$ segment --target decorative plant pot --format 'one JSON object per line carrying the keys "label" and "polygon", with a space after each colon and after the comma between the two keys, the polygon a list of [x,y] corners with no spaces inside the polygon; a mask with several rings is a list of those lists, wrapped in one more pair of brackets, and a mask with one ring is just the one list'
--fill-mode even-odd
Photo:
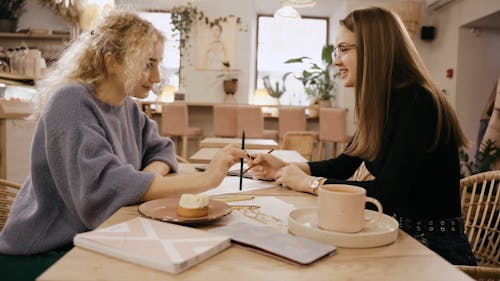
{"label": "decorative plant pot", "polygon": [[316,104],[312,104],[307,108],[306,112],[309,117],[314,118],[319,116],[319,106]]}
{"label": "decorative plant pot", "polygon": [[280,98],[276,98],[274,97],[272,98],[274,107],[271,107],[271,111],[270,112],[271,116],[276,117],[278,117],[279,111],[280,102]]}
{"label": "decorative plant pot", "polygon": [[17,19],[0,19],[0,32],[15,32],[17,27]]}
{"label": "decorative plant pot", "polygon": [[223,82],[223,86],[224,92],[228,95],[233,95],[236,93],[238,84],[238,79],[234,79],[230,80],[224,80]]}
{"label": "decorative plant pot", "polygon": [[330,98],[329,100],[319,100],[318,102],[318,106],[321,107],[330,107],[332,106]]}

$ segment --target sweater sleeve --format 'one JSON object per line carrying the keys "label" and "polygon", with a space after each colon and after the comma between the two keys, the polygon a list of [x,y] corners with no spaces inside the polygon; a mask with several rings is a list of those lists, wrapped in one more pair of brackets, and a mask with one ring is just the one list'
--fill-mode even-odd
{"label": "sweater sleeve", "polygon": [[46,165],[56,189],[67,208],[76,216],[87,229],[94,229],[121,207],[139,202],[140,199],[153,180],[154,175],[140,171],[138,167],[119,158],[108,138],[110,137],[102,126],[102,121],[95,112],[95,108],[89,105],[88,98],[80,90],[68,89],[57,95],[46,114],[40,121],[45,129],[46,144],[44,148],[47,162],[39,165]]}
{"label": "sweater sleeve", "polygon": [[343,180],[348,178],[352,176],[356,170],[361,164],[363,160],[357,157],[350,156],[346,154],[342,154],[335,158],[321,161],[309,162],[309,166],[311,171],[311,175],[316,176],[321,176],[329,179],[325,182],[330,184],[333,179],[339,179]]}
{"label": "sweater sleeve", "polygon": [[143,149],[142,168],[146,167],[148,164],[154,161],[160,161],[165,163],[169,165],[171,169],[171,172],[176,172],[178,169],[178,164],[176,160],[175,145],[173,141],[169,138],[165,137],[161,137],[158,132],[157,126],[155,122],[146,117],[144,113],[140,113],[144,119],[144,125],[142,131]]}

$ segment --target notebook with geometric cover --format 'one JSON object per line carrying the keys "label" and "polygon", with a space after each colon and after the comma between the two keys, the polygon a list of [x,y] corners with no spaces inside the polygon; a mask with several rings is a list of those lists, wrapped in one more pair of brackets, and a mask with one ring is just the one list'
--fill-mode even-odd
{"label": "notebook with geometric cover", "polygon": [[74,238],[74,245],[130,262],[172,273],[177,273],[181,272],[229,247],[231,243],[230,237],[184,226],[139,217],[128,221],[109,227],[78,234]]}

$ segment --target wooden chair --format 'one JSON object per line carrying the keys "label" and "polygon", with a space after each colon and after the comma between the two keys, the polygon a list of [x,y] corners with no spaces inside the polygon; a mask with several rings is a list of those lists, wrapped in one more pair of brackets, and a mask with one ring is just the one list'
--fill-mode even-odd
{"label": "wooden chair", "polygon": [[13,202],[18,192],[21,187],[21,185],[15,182],[9,181],[0,178],[0,230],[2,229],[6,222]]}
{"label": "wooden chair", "polygon": [[239,136],[237,135],[242,133],[238,132],[237,121],[237,114],[238,106],[236,105],[217,104],[213,106],[213,133],[215,137],[227,137],[234,138]]}
{"label": "wooden chair", "polygon": [[[344,145],[348,142],[350,137],[347,134],[347,108],[320,108],[319,119],[319,142],[317,156],[317,160],[323,160],[323,147],[326,142],[333,142],[333,158],[339,155],[343,150]],[[340,150],[337,152],[337,146],[340,146]]]}
{"label": "wooden chair", "polygon": [[305,158],[310,161],[312,157],[313,150],[315,139],[315,133],[310,131],[289,131],[284,134],[283,140],[280,145],[280,149],[285,150],[294,150],[301,154]]}
{"label": "wooden chair", "polygon": [[465,233],[471,243],[473,252],[478,262],[478,267],[462,266],[458,267],[470,276],[479,280],[500,280],[500,232],[499,228],[500,220],[500,170],[476,174],[465,178],[460,181],[461,191],[461,200],[462,212],[465,222]]}
{"label": "wooden chair", "polygon": [[278,117],[279,137],[281,141],[288,131],[306,131],[307,127],[307,124],[305,110],[303,107],[280,107],[278,113],[279,111]]}
{"label": "wooden chair", "polygon": [[278,140],[278,130],[268,130],[264,129],[264,117],[261,110],[261,106],[251,105],[239,105],[237,111],[237,125],[238,137],[242,132],[244,130],[247,138],[265,139],[269,139]]}
{"label": "wooden chair", "polygon": [[[177,137],[182,139],[182,152],[181,156],[185,159],[187,159],[188,143],[188,138],[196,138],[199,143],[203,135],[202,129],[197,127],[188,127],[188,111],[187,104],[182,102],[173,102],[175,103],[164,104],[162,105],[161,128],[161,135],[165,136],[169,136],[174,138]],[[180,142],[176,142],[176,146],[177,144]]]}

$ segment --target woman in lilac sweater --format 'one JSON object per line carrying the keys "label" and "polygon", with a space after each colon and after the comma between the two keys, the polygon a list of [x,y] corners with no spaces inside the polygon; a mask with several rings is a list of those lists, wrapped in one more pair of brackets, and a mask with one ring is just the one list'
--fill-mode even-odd
{"label": "woman in lilac sweater", "polygon": [[8,221],[0,234],[0,260],[3,270],[11,268],[12,274],[7,279],[32,279],[71,248],[73,236],[78,233],[94,229],[121,207],[147,200],[185,193],[198,193],[220,185],[228,168],[246,155],[244,151],[234,146],[225,147],[214,158],[205,173],[190,175],[164,176],[177,170],[174,145],[170,139],[159,136],[156,124],[141,112],[131,97],[142,98],[146,97],[154,84],[160,81],[158,66],[162,59],[164,38],[161,33],[148,22],[131,13],[115,12],[105,18],[94,31],[82,35],[72,43],[52,69],[38,85],[40,93],[43,97],[38,115],[39,119],[33,140],[31,160],[31,175],[23,185],[12,207]]}

